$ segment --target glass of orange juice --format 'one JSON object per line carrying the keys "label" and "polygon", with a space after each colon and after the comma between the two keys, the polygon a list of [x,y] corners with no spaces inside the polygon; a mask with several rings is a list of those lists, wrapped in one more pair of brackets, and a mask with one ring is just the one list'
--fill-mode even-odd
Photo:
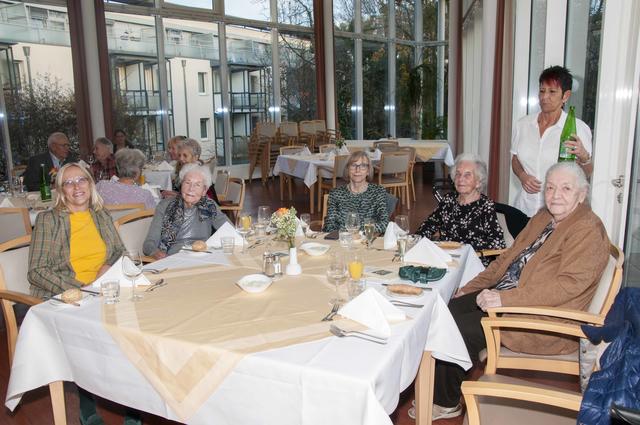
{"label": "glass of orange juice", "polygon": [[362,254],[358,251],[353,251],[350,255],[348,262],[348,269],[351,279],[349,283],[349,294],[350,298],[353,298],[361,293],[364,288],[363,272],[364,268],[363,258]]}

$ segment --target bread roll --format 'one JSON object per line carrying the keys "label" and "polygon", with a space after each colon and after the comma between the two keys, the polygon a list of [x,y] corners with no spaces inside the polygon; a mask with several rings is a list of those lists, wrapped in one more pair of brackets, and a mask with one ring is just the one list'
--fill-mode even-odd
{"label": "bread roll", "polygon": [[73,303],[78,301],[82,299],[82,294],[80,290],[76,288],[72,288],[65,291],[61,294],[61,300],[66,303]]}
{"label": "bread roll", "polygon": [[192,243],[192,249],[195,251],[205,251],[207,250],[207,246],[205,241],[200,241],[200,240]]}
{"label": "bread roll", "polygon": [[413,286],[405,284],[393,284],[387,286],[388,290],[393,293],[409,295],[419,295],[423,293],[423,289]]}

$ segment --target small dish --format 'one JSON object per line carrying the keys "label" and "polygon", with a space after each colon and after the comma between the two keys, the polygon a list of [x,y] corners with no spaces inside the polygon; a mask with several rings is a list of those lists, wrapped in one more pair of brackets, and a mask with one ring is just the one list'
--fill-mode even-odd
{"label": "small dish", "polygon": [[264,291],[270,286],[273,281],[272,279],[264,275],[260,274],[252,274],[242,277],[236,284],[245,291],[251,293],[259,293]]}
{"label": "small dish", "polygon": [[300,247],[304,252],[311,256],[319,256],[323,255],[328,251],[330,247],[329,245],[313,242],[306,242],[308,243],[303,243]]}

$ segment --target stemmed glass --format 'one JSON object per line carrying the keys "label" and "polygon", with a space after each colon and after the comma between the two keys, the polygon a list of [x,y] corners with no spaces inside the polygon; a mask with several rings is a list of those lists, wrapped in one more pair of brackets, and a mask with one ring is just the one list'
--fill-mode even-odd
{"label": "stemmed glass", "polygon": [[356,233],[360,230],[360,222],[359,217],[357,212],[348,212],[346,216],[345,225],[346,230],[352,234],[352,239],[355,240]]}
{"label": "stemmed glass", "polygon": [[258,206],[257,222],[255,225],[256,233],[256,237],[264,237],[266,234],[266,229],[270,222],[271,216],[271,208],[268,206]]}
{"label": "stemmed glass", "polygon": [[236,229],[243,239],[242,249],[241,253],[246,253],[246,237],[251,230],[252,218],[248,213],[240,213],[237,220],[236,225]]}
{"label": "stemmed glass", "polygon": [[305,237],[306,237],[310,226],[311,218],[310,214],[308,213],[302,213],[304,214],[300,214],[300,224],[302,228]]}
{"label": "stemmed glass", "polygon": [[407,242],[409,231],[409,221],[408,216],[404,215],[398,215],[395,220],[395,224],[397,225],[396,233],[398,250],[398,256],[400,257],[400,261],[404,264],[404,257],[406,252]]}
{"label": "stemmed glass", "polygon": [[336,292],[335,297],[329,301],[333,304],[339,304],[344,302],[343,296],[341,298],[339,287],[344,284],[347,279],[348,275],[347,265],[341,253],[332,251],[326,273],[328,281],[335,285]]}
{"label": "stemmed glass", "polygon": [[132,292],[131,301],[140,301],[143,297],[142,295],[136,292],[136,281],[137,277],[141,275],[143,266],[142,259],[139,252],[135,251],[127,251],[123,254],[122,263],[122,268],[123,274],[131,280],[132,288]]}
{"label": "stemmed glass", "polygon": [[375,232],[376,234],[375,224],[374,220],[371,218],[366,218],[364,221],[364,225],[363,227],[364,231],[364,235],[366,239],[367,245],[367,249],[371,249],[372,247],[373,240],[375,239]]}

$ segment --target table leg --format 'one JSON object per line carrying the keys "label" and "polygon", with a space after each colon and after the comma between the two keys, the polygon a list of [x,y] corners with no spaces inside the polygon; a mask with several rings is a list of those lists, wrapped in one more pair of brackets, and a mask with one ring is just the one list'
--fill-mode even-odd
{"label": "table leg", "polygon": [[49,387],[53,412],[54,422],[55,425],[67,425],[66,416],[63,381],[56,381],[49,384]]}
{"label": "table leg", "polygon": [[421,362],[415,384],[415,397],[416,419],[416,425],[431,425],[432,421],[433,392],[435,365],[435,359],[431,356],[431,352],[425,351],[422,356]]}
{"label": "table leg", "polygon": [[309,188],[309,197],[310,209],[310,213],[313,214],[314,212],[314,203],[315,197],[314,195],[315,191],[314,189],[316,185],[315,183],[310,187]]}

